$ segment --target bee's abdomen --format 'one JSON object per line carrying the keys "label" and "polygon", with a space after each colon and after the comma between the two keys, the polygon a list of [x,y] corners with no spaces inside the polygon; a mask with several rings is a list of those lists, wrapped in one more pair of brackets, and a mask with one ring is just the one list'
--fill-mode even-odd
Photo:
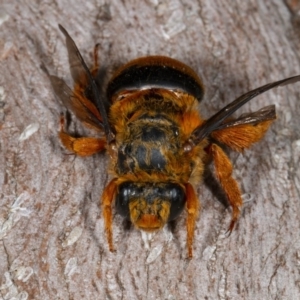
{"label": "bee's abdomen", "polygon": [[181,62],[171,58],[162,56],[147,56],[149,57],[144,57],[134,60],[123,66],[117,71],[111,80],[108,85],[107,92],[108,99],[112,99],[114,95],[119,93],[125,90],[130,91],[146,89],[161,88],[169,90],[179,90],[187,93],[195,97],[200,102],[203,96],[204,88],[201,80],[195,72],[189,67]]}

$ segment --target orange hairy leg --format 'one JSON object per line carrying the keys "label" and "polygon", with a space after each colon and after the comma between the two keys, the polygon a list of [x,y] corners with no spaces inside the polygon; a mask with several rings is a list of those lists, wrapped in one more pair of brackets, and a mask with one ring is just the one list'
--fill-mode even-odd
{"label": "orange hairy leg", "polygon": [[[232,231],[233,227],[239,216],[242,203],[241,193],[237,183],[232,177],[232,165],[229,159],[220,147],[215,144],[211,144],[210,149],[215,165],[216,175],[221,185],[227,196],[229,202],[232,208],[232,219],[229,227],[229,231]],[[273,121],[272,119],[255,124],[247,124],[239,125],[223,129],[217,130],[211,133],[211,135],[214,139],[236,151],[241,152],[246,148],[248,148],[254,143],[259,141],[263,136]]]}
{"label": "orange hairy leg", "polygon": [[106,233],[110,251],[114,251],[113,245],[112,234],[112,201],[113,203],[115,193],[118,185],[116,184],[117,179],[114,179],[110,181],[110,182],[106,187],[102,195],[102,207]]}
{"label": "orange hairy leg", "polygon": [[211,133],[212,137],[219,142],[226,145],[235,151],[242,152],[245,148],[249,148],[252,144],[259,141],[263,136],[273,121],[272,119],[267,121],[261,122],[255,125],[251,124],[247,124],[239,125],[223,129],[217,130]]}
{"label": "orange hairy leg", "polygon": [[61,128],[59,134],[60,139],[65,148],[72,152],[76,153],[78,155],[83,156],[87,156],[92,155],[101,151],[104,150],[106,143],[106,139],[101,138],[85,137],[75,138],[67,134],[64,130],[64,125],[65,121],[63,116],[61,116],[60,123]]}
{"label": "orange hairy leg", "polygon": [[193,187],[190,183],[185,184],[186,192],[186,198],[187,218],[187,237],[188,257],[192,259],[192,249],[194,234],[196,218],[197,218],[200,207],[200,203],[198,197],[197,197]]}
{"label": "orange hairy leg", "polygon": [[210,145],[210,151],[214,160],[216,175],[221,185],[227,196],[229,202],[232,208],[232,217],[229,229],[230,233],[232,231],[237,220],[240,214],[240,208],[242,205],[242,199],[240,190],[238,185],[231,175],[233,170],[232,165],[229,159],[222,149],[215,144]]}

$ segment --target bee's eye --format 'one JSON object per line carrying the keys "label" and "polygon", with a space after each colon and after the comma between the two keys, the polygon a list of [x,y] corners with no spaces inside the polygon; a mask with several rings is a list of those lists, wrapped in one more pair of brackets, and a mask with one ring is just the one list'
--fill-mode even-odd
{"label": "bee's eye", "polygon": [[171,204],[170,210],[170,214],[168,220],[169,221],[176,219],[183,209],[186,201],[185,193],[182,187],[177,184],[170,184],[166,186],[166,188],[168,191],[168,197]]}
{"label": "bee's eye", "polygon": [[130,182],[123,182],[119,187],[118,193],[117,193],[116,197],[116,201],[115,203],[117,212],[123,216],[124,217],[130,220],[129,204],[130,200],[134,197],[137,197],[140,192],[140,188],[137,187],[134,183]]}

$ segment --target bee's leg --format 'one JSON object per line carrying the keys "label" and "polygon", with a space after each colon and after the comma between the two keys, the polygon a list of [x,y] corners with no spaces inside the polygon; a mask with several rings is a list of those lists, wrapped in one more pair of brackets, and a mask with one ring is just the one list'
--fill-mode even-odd
{"label": "bee's leg", "polygon": [[67,134],[64,130],[64,118],[62,115],[61,118],[60,122],[61,128],[59,133],[59,137],[61,141],[65,148],[74,153],[81,156],[88,156],[99,152],[103,150],[104,150],[106,144],[106,140],[102,138],[85,137],[75,138]]}
{"label": "bee's leg", "polygon": [[194,190],[193,186],[189,183],[185,184],[186,190],[186,194],[187,222],[187,237],[188,257],[192,259],[192,250],[194,234],[195,226],[196,219],[198,215],[200,207],[200,203],[198,198]]}
{"label": "bee's leg", "polygon": [[94,62],[92,67],[90,71],[93,76],[96,77],[99,69],[99,62],[98,49],[100,44],[98,42],[94,47],[93,54],[94,58]]}
{"label": "bee's leg", "polygon": [[89,156],[104,150],[105,145],[107,140],[98,138],[86,137],[75,138],[71,136],[64,132],[60,131],[59,136],[61,141],[65,148],[74,153],[81,156]]}
{"label": "bee's leg", "polygon": [[210,152],[213,158],[215,166],[216,176],[220,183],[227,196],[229,202],[232,208],[232,217],[229,229],[230,233],[232,231],[237,220],[240,214],[240,208],[242,205],[242,199],[240,190],[236,181],[232,176],[232,165],[229,159],[222,149],[216,144],[212,144],[210,147]]}
{"label": "bee's leg", "polygon": [[117,188],[116,179],[112,179],[109,183],[104,190],[102,197],[102,208],[105,226],[105,229],[107,237],[109,248],[110,251],[114,251],[112,233],[112,203],[114,199],[116,188]]}
{"label": "bee's leg", "polygon": [[94,47],[94,53],[93,51],[94,58],[94,62],[93,69],[97,69],[99,68],[99,64],[98,49],[100,44],[98,42]]}

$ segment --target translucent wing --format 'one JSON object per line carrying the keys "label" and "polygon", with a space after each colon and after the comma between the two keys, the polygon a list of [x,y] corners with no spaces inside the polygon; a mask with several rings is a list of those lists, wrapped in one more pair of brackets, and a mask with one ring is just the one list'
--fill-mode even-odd
{"label": "translucent wing", "polygon": [[[213,131],[222,128],[223,121],[229,117],[239,108],[255,97],[275,87],[282,86],[300,81],[300,75],[288,78],[282,80],[267,84],[244,94],[226,106],[210,118],[202,125],[197,128],[193,131],[189,140],[193,145],[197,144],[206,137]],[[257,115],[253,120],[253,122],[255,118],[260,119]],[[241,125],[242,120],[239,120]]]}
{"label": "translucent wing", "polygon": [[88,100],[80,95],[76,95],[67,85],[63,80],[53,75],[49,75],[50,80],[53,88],[56,94],[62,102],[66,107],[68,109],[72,111],[79,120],[83,122],[86,126],[91,127],[94,129],[103,131],[103,125],[101,116],[99,112],[93,103]]}
{"label": "translucent wing", "polygon": [[68,53],[69,64],[70,68],[70,72],[74,81],[76,84],[80,84],[82,86],[86,86],[87,84],[87,76],[81,60],[78,58],[82,56],[81,55],[75,43],[66,30],[59,23],[59,28],[65,36],[66,38],[66,45]]}
{"label": "translucent wing", "polygon": [[[108,141],[109,142],[113,141],[115,137],[108,120],[108,116],[103,99],[101,99],[99,91],[96,84],[95,80],[83,59],[75,43],[70,36],[66,30],[59,23],[59,28],[65,36],[69,56],[70,68],[72,76],[75,82],[75,84],[80,85],[86,89],[89,88],[92,93],[92,99],[97,109],[100,114],[104,132]],[[76,95],[78,100],[81,102],[84,107],[86,107],[87,103],[92,104],[90,100],[84,101],[82,100],[86,99],[85,95]],[[76,115],[80,113],[77,111],[76,113],[72,110]]]}
{"label": "translucent wing", "polygon": [[215,129],[216,130],[223,129],[239,125],[250,124],[255,125],[261,122],[271,120],[275,120],[276,118],[276,112],[275,105],[271,105],[266,107],[265,107],[255,112],[247,113],[243,114],[239,117],[236,119],[226,121],[226,120]]}

